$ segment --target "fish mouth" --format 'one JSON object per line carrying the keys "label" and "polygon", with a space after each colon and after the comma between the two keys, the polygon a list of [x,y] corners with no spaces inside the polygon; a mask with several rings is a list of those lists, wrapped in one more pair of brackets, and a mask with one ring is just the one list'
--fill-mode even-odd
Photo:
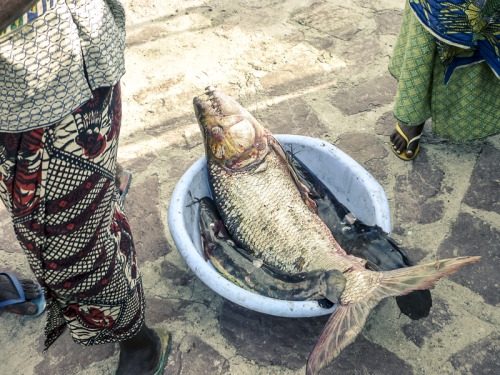
{"label": "fish mouth", "polygon": [[201,95],[194,97],[193,102],[194,109],[197,120],[201,123],[203,119],[208,116],[215,116],[220,115],[220,111],[215,100],[215,98],[212,94],[214,90],[211,90],[211,85],[205,89],[205,93]]}
{"label": "fish mouth", "polygon": [[229,96],[219,89],[212,86],[207,86],[203,95],[196,96],[193,100],[194,109],[198,121],[202,122],[205,118],[212,117],[227,117],[232,116],[245,115],[247,111],[242,108],[242,106]]}
{"label": "fish mouth", "polygon": [[194,111],[204,138],[206,140],[210,139],[215,133],[218,133],[217,137],[219,142],[223,142],[224,132],[221,130],[228,129],[234,124],[238,123],[243,117],[242,107],[233,99],[219,89],[212,86],[207,86],[203,94],[198,96],[194,97],[193,101]]}

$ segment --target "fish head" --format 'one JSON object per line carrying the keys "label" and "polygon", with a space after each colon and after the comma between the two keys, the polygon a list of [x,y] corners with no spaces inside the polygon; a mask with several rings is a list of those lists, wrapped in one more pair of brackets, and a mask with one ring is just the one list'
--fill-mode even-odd
{"label": "fish head", "polygon": [[195,112],[204,140],[207,162],[214,162],[230,170],[236,170],[250,166],[261,161],[269,151],[267,131],[245,108],[228,95],[216,88],[209,86],[203,94],[194,98],[193,103]]}
{"label": "fish head", "polygon": [[203,233],[215,232],[215,225],[221,220],[214,202],[211,198],[207,197],[202,197],[198,202],[200,206],[200,216],[199,220],[200,226],[200,231]]}

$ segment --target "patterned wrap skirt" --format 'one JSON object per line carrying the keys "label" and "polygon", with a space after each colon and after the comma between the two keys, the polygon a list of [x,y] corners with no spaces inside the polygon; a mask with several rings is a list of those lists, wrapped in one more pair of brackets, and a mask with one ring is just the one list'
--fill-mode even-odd
{"label": "patterned wrap skirt", "polygon": [[427,31],[406,2],[406,6],[401,27],[389,65],[389,71],[399,81],[394,104],[394,117],[404,125],[417,126],[432,117],[432,130],[435,135],[456,142],[473,141],[500,133],[500,80],[486,62],[479,63],[455,69],[446,85],[443,64],[440,58],[435,37]]}
{"label": "patterned wrap skirt", "polygon": [[0,196],[11,215],[16,235],[28,258],[29,263],[44,291],[48,304],[45,350],[55,341],[67,326],[75,342],[86,346],[126,340],[138,332],[144,321],[144,298],[141,278],[137,268],[134,244],[129,224],[123,210],[115,182],[116,161],[121,117],[120,83],[113,87],[101,88],[93,91],[93,98],[59,123],[20,133],[0,133]]}

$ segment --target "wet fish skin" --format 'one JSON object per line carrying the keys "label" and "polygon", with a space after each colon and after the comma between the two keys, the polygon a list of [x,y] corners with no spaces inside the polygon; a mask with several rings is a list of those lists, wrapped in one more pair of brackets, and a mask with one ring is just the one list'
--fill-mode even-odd
{"label": "wet fish skin", "polygon": [[[348,254],[357,256],[366,260],[366,268],[375,271],[384,271],[413,266],[413,263],[404,250],[378,226],[369,226],[357,219],[352,222],[346,219],[350,212],[330,191],[316,175],[305,165],[300,160],[300,155],[295,155],[292,150],[286,152],[288,160],[300,180],[311,191],[311,196],[318,208],[318,215],[331,231],[333,236],[344,250]],[[428,316],[432,303],[430,290],[418,290],[402,296],[396,296],[397,305],[403,313],[412,319],[417,320]]]}
{"label": "wet fish skin", "polygon": [[240,105],[227,95],[216,89],[208,88],[206,92],[193,100],[195,111],[204,139],[209,178],[217,208],[232,237],[254,255],[275,267],[291,272],[335,269],[343,273],[346,280],[345,290],[340,297],[340,304],[330,317],[314,348],[309,357],[306,369],[306,375],[317,374],[324,366],[339,354],[342,349],[353,341],[362,329],[371,310],[384,298],[406,294],[414,290],[432,288],[436,280],[466,264],[478,261],[481,257],[465,257],[441,260],[432,263],[389,271],[374,272],[365,268],[366,260],[345,253],[333,237],[327,226],[319,219],[307,188],[302,184],[289,166],[285,154],[278,141],[264,128]]}
{"label": "wet fish skin", "polygon": [[[348,254],[352,254],[368,260],[366,267],[374,271],[395,269],[412,265],[411,261],[403,250],[377,226],[368,226],[356,219],[353,223],[348,222],[343,218],[351,212],[339,202],[328,189],[297,157],[286,151],[287,158],[300,180],[309,190],[312,198],[318,207],[318,214],[328,227],[341,246]],[[427,315],[431,305],[430,294],[428,290],[415,291],[405,296],[397,296],[398,301],[406,299],[411,302],[398,302],[402,307],[402,311],[414,319],[423,317]],[[252,258],[236,247],[232,249],[228,244],[232,239],[228,234],[224,234],[221,239],[212,236],[211,246],[217,246],[211,256],[212,263],[219,261],[224,253],[235,253],[234,249],[239,250],[240,256]],[[283,291],[282,297],[269,295],[270,286],[273,281],[277,282],[283,274],[273,267],[271,280],[260,280],[256,277],[250,289],[264,295],[277,298],[289,299]],[[233,259],[224,261],[225,270],[218,269],[222,273],[227,273],[227,268],[234,274],[238,266],[239,286],[249,289],[247,276],[242,275],[243,271],[248,266],[243,266],[243,262],[239,261],[234,256]],[[318,279],[318,285],[311,285],[312,289],[321,288],[321,281]],[[229,279],[234,278],[234,275],[225,275]],[[209,208],[202,207],[202,212]],[[287,282],[295,282],[288,278]],[[305,287],[297,285],[297,289]]]}
{"label": "wet fish skin", "polygon": [[342,272],[355,268],[361,272],[367,272],[364,266],[366,262],[362,259],[347,255],[334,239],[329,230],[309,204],[304,204],[304,197],[308,196],[307,187],[299,185],[298,178],[293,178],[285,154],[277,140],[240,105],[233,99],[219,90],[210,90],[193,100],[196,114],[204,139],[210,188],[218,210],[229,232],[238,245],[270,265],[291,273],[317,270],[336,269]]}
{"label": "wet fish skin", "polygon": [[[314,300],[327,300],[332,303],[337,303],[345,285],[345,279],[341,273],[335,270],[324,271],[316,271],[308,273],[286,274],[279,270],[264,264],[258,267],[253,264],[258,260],[235,245],[222,222],[214,203],[208,196],[199,200],[200,210],[200,218],[199,223],[204,253],[218,271],[226,278],[244,289],[273,298],[294,301]],[[325,305],[325,301],[320,302]]]}

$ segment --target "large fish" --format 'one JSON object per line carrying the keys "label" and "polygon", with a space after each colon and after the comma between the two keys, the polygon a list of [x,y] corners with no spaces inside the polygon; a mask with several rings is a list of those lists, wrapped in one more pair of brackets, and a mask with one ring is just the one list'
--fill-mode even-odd
{"label": "large fish", "polygon": [[271,266],[290,273],[335,270],[342,272],[346,281],[345,287],[340,297],[340,303],[330,317],[309,357],[306,369],[306,375],[315,374],[340,353],[342,349],[353,341],[362,329],[371,310],[384,298],[406,294],[412,291],[432,288],[437,279],[456,270],[463,265],[478,261],[481,257],[461,257],[389,271],[372,271],[365,268],[366,260],[346,253],[339,245],[328,228],[317,214],[317,207],[310,197],[307,187],[301,183],[288,162],[284,151],[277,140],[245,109],[233,99],[219,90],[208,86],[205,93],[193,99],[195,111],[204,140],[210,186],[219,212],[230,234],[239,246]]}

